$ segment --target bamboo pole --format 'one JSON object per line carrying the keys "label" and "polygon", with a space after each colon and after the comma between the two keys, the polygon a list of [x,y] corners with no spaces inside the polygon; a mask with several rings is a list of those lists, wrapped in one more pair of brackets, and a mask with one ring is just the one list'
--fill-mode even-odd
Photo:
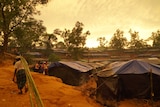
{"label": "bamboo pole", "polygon": [[[29,91],[33,91],[32,92],[34,95],[36,102],[37,107],[44,107],[43,103],[40,96],[35,84],[33,79],[30,73],[30,72],[27,61],[21,56],[21,60],[24,66],[26,75],[28,81]],[[33,100],[31,96],[32,96],[31,92],[30,95],[31,106],[34,107]]]}

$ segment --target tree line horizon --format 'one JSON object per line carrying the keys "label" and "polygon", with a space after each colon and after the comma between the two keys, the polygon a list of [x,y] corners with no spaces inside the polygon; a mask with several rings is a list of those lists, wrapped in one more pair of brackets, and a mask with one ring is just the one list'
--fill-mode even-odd
{"label": "tree line horizon", "polygon": [[[47,53],[52,52],[50,51],[54,48],[67,49],[67,50],[75,59],[78,58],[87,47],[85,45],[87,36],[91,35],[90,31],[83,32],[84,26],[85,25],[81,22],[77,21],[74,26],[72,30],[65,28],[67,29],[62,30],[58,29],[53,30],[52,34],[47,33],[46,29],[48,29],[43,25],[43,21],[35,19],[34,16],[40,14],[40,12],[36,8],[37,5],[43,5],[48,3],[48,0],[23,0],[19,1],[15,0],[10,1],[2,0],[0,3],[0,36],[0,44],[2,53],[6,52],[10,49],[14,47],[18,47],[19,51],[24,53],[31,50],[36,48],[37,46],[41,46],[46,47]],[[128,41],[124,36],[124,32],[119,29],[117,29],[114,34],[110,41],[107,41],[105,37],[98,37],[97,40],[99,42],[99,46],[96,48],[107,49],[118,49],[118,50],[127,48],[134,49],[139,49],[151,47],[155,48],[159,48],[160,44],[160,31],[158,30],[152,33],[151,37],[148,38],[148,40],[152,40],[153,42],[152,46],[148,44],[147,45],[147,40],[139,39],[139,35],[137,31],[133,32],[130,28],[129,32],[132,40]],[[63,41],[58,41],[58,37],[62,37]],[[109,46],[107,46],[107,43],[109,43]]]}

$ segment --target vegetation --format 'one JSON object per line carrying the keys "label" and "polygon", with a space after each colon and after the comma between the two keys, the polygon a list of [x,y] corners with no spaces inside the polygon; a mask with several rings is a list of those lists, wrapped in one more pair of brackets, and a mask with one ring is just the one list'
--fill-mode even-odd
{"label": "vegetation", "polygon": [[90,36],[90,32],[88,31],[84,33],[83,32],[83,25],[84,27],[83,23],[82,23],[78,21],[77,21],[74,28],[71,30],[73,31],[65,29],[64,31],[59,31],[61,30],[56,29],[54,33],[61,36],[62,37],[64,41],[64,45],[66,46],[67,50],[72,58],[77,60],[78,59],[80,58],[85,48],[84,45],[85,47],[86,42],[86,38],[89,34]]}
{"label": "vegetation", "polygon": [[100,37],[96,40],[99,41],[100,46],[98,47],[106,47],[107,46],[107,42],[108,42],[105,37]]}
{"label": "vegetation", "polygon": [[[45,33],[47,34],[42,35],[41,40],[42,41],[40,46],[44,47],[46,49],[44,51],[42,50],[43,55],[48,57],[49,55],[53,53],[53,48],[54,48],[57,41],[57,37],[53,34],[49,34]],[[46,50],[47,50],[47,51],[46,52]]]}
{"label": "vegetation", "polygon": [[124,32],[118,29],[117,29],[115,34],[114,32],[114,35],[111,40],[110,43],[110,48],[120,50],[124,49],[127,44],[127,40],[124,36],[123,34]]}
{"label": "vegetation", "polygon": [[59,42],[55,45],[55,48],[60,49],[66,49],[66,47],[64,43],[64,42],[61,41]]}
{"label": "vegetation", "polygon": [[152,34],[150,38],[149,36],[149,40],[153,40],[153,47],[156,48],[160,48],[159,45],[160,47],[160,31],[158,29],[157,32],[152,32]]}
{"label": "vegetation", "polygon": [[44,33],[46,29],[45,28],[42,24],[42,22],[39,22],[33,19],[31,20],[30,21],[30,22],[23,23],[23,25],[18,25],[20,26],[16,27],[12,34],[12,38],[10,40],[9,45],[8,43],[9,47],[19,47],[19,51],[24,53],[25,52],[28,50],[34,49],[37,44],[40,43],[44,42],[39,40],[40,36]]}
{"label": "vegetation", "polygon": [[[7,0],[1,0],[0,3],[0,20],[0,35],[2,39],[3,37],[2,44],[3,48],[3,52],[6,52],[8,47],[8,42],[10,42],[11,38],[14,34],[12,34],[13,31],[18,32],[22,32],[22,29],[27,27],[23,27],[27,24],[30,26],[34,25],[33,24],[29,22],[32,22],[34,18],[33,19],[33,15],[41,13],[35,9],[38,4],[43,4],[47,3],[47,0],[11,0],[13,1]],[[23,32],[25,35],[27,32],[27,30],[25,30],[25,33]],[[33,34],[34,33],[30,34],[33,35]],[[21,42],[23,42],[22,40]],[[15,31],[16,30],[18,31]]]}
{"label": "vegetation", "polygon": [[130,46],[127,46],[131,49],[139,49],[146,48],[147,47],[147,43],[142,39],[139,39],[139,37],[138,32],[134,31],[133,33],[131,29],[129,32],[131,36],[131,41],[127,44]]}
{"label": "vegetation", "polygon": [[[82,53],[86,50],[85,43],[86,45],[86,38],[90,35],[90,31],[83,32],[84,28],[84,24],[81,22],[77,21],[74,26],[72,30],[70,30],[66,28],[65,30],[55,29],[53,33],[51,34],[46,33],[46,28],[47,27],[43,26],[43,22],[34,18],[34,15],[40,14],[40,12],[36,8],[37,5],[41,4],[45,4],[49,1],[47,0],[15,0],[9,1],[5,0],[1,0],[0,3],[0,36],[0,49],[3,51],[0,53],[3,53],[10,49],[14,48],[15,47],[19,49],[17,50],[23,53],[30,51],[37,48],[37,46],[42,46],[45,50],[41,51],[42,54],[47,57],[51,55],[52,59],[54,55],[52,55],[53,51],[53,49],[66,49],[72,58],[77,60],[78,59],[82,57]],[[110,41],[108,40],[104,37],[98,37],[97,41],[99,41],[99,45],[98,49],[102,50],[111,49],[122,50],[128,48],[128,49],[132,49],[137,51],[141,49],[151,47],[155,48],[159,48],[160,42],[160,32],[158,29],[157,32],[153,32],[151,36],[146,40],[141,39],[139,37],[139,32],[130,30],[129,33],[131,37],[131,39],[129,42],[124,36],[124,32],[119,29],[117,29]],[[147,44],[147,40],[149,40],[153,41],[153,42],[152,46]],[[64,41],[56,42],[58,41],[57,36],[60,36],[63,40]],[[109,43],[109,45],[106,44]]]}
{"label": "vegetation", "polygon": [[60,60],[59,56],[53,53],[51,54],[50,55],[48,60],[51,62],[53,62],[60,61]]}
{"label": "vegetation", "polygon": [[[153,48],[159,48],[160,42],[160,31],[158,30],[157,32],[153,32],[151,36],[152,37],[147,38],[149,39],[143,40],[145,39],[140,39],[139,34],[139,32],[135,31],[133,32],[130,28],[129,33],[131,37],[130,41],[129,41],[124,37],[123,32],[124,31],[122,31],[118,29],[117,29],[113,36],[109,42],[109,47],[105,44],[107,43],[105,37],[100,37],[96,40],[99,41],[99,47],[97,48],[103,47],[104,50],[105,48],[105,50],[109,48],[112,49],[120,50],[125,49],[132,49],[138,52],[140,49]],[[153,44],[151,45],[147,44],[147,41],[153,41]]]}

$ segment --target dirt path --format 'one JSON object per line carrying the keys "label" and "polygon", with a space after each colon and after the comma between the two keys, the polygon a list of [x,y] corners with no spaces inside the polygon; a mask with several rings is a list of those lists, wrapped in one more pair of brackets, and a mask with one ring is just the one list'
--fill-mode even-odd
{"label": "dirt path", "polygon": [[[57,78],[48,76],[46,76],[42,74],[31,72],[33,78],[40,95],[45,107],[101,107],[100,105],[93,100],[83,95],[82,95],[81,91],[77,90],[75,87],[63,84],[61,80]],[[17,86],[12,80],[14,69],[11,61],[8,61],[7,64],[0,65],[0,106],[3,107],[30,107],[30,105],[29,92],[19,95],[17,94],[18,92]]]}

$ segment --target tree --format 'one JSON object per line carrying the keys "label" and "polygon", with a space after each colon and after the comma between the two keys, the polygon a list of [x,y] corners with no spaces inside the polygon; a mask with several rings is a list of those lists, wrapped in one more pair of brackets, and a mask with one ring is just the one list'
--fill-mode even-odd
{"label": "tree", "polygon": [[48,60],[51,62],[55,62],[60,61],[59,55],[58,57],[55,53],[51,53],[53,54],[50,54]]}
{"label": "tree", "polygon": [[99,41],[99,47],[103,47],[102,48],[106,47],[107,42],[108,42],[105,37],[100,37],[96,40]]}
{"label": "tree", "polygon": [[61,41],[57,43],[56,46],[57,49],[66,49],[66,47],[64,43],[64,42]]}
{"label": "tree", "polygon": [[122,31],[118,29],[117,28],[116,33],[114,33],[113,37],[112,37],[110,42],[109,45],[110,43],[110,48],[115,49],[121,50],[125,48],[127,44],[127,40],[124,36],[123,38],[123,31]]}
{"label": "tree", "polygon": [[57,45],[52,43],[56,42],[55,43],[57,42],[57,37],[53,34],[47,34],[47,33],[43,35],[43,37],[42,41],[46,44],[46,48],[49,49],[51,49],[55,46],[53,45]]}
{"label": "tree", "polygon": [[129,45],[129,48],[132,49],[139,49],[146,48],[148,46],[146,42],[142,39],[139,39],[139,35],[138,32],[134,31],[133,33],[131,29],[130,28],[129,32],[131,36],[131,40],[128,45]]}
{"label": "tree", "polygon": [[67,50],[71,55],[74,59],[78,59],[82,54],[84,47],[86,43],[86,37],[91,34],[89,33],[91,32],[87,31],[84,33],[83,32],[83,25],[84,27],[83,23],[82,23],[78,21],[77,21],[74,28],[73,27],[72,31],[66,29],[63,31],[61,31],[57,29],[55,31],[56,34],[61,35],[62,39],[63,38],[65,46],[67,47]]}
{"label": "tree", "polygon": [[43,46],[47,49],[41,53],[43,53],[43,55],[48,56],[53,52],[53,47],[55,47],[56,46],[57,38],[54,34],[50,34],[44,33],[46,34],[43,34],[41,38],[42,43],[42,47]]}
{"label": "tree", "polygon": [[40,12],[36,10],[36,6],[39,4],[44,4],[48,2],[47,0],[10,0],[12,1],[8,0],[1,0],[0,3],[0,21],[1,19],[0,24],[0,32],[2,33],[0,33],[3,39],[3,44],[2,42],[3,48],[3,52],[5,52],[7,51],[9,38],[9,37],[13,36],[10,34],[18,27],[24,24],[24,23],[32,18],[33,18],[34,13],[35,14],[39,14]]}
{"label": "tree", "polygon": [[157,32],[152,32],[152,36],[148,39],[153,40],[153,42],[152,46],[155,48],[159,48],[160,44],[160,30],[157,30]]}
{"label": "tree", "polygon": [[39,40],[40,36],[46,32],[46,28],[43,26],[41,21],[33,20],[35,19],[30,19],[30,21],[28,22],[23,23],[23,25],[21,25],[15,28],[15,30],[10,34],[12,34],[12,38],[10,42],[9,43],[9,47],[13,46],[18,47],[19,47],[20,51],[23,52],[27,52],[25,51],[30,50],[34,48],[35,48],[35,47],[37,44],[43,42]]}

